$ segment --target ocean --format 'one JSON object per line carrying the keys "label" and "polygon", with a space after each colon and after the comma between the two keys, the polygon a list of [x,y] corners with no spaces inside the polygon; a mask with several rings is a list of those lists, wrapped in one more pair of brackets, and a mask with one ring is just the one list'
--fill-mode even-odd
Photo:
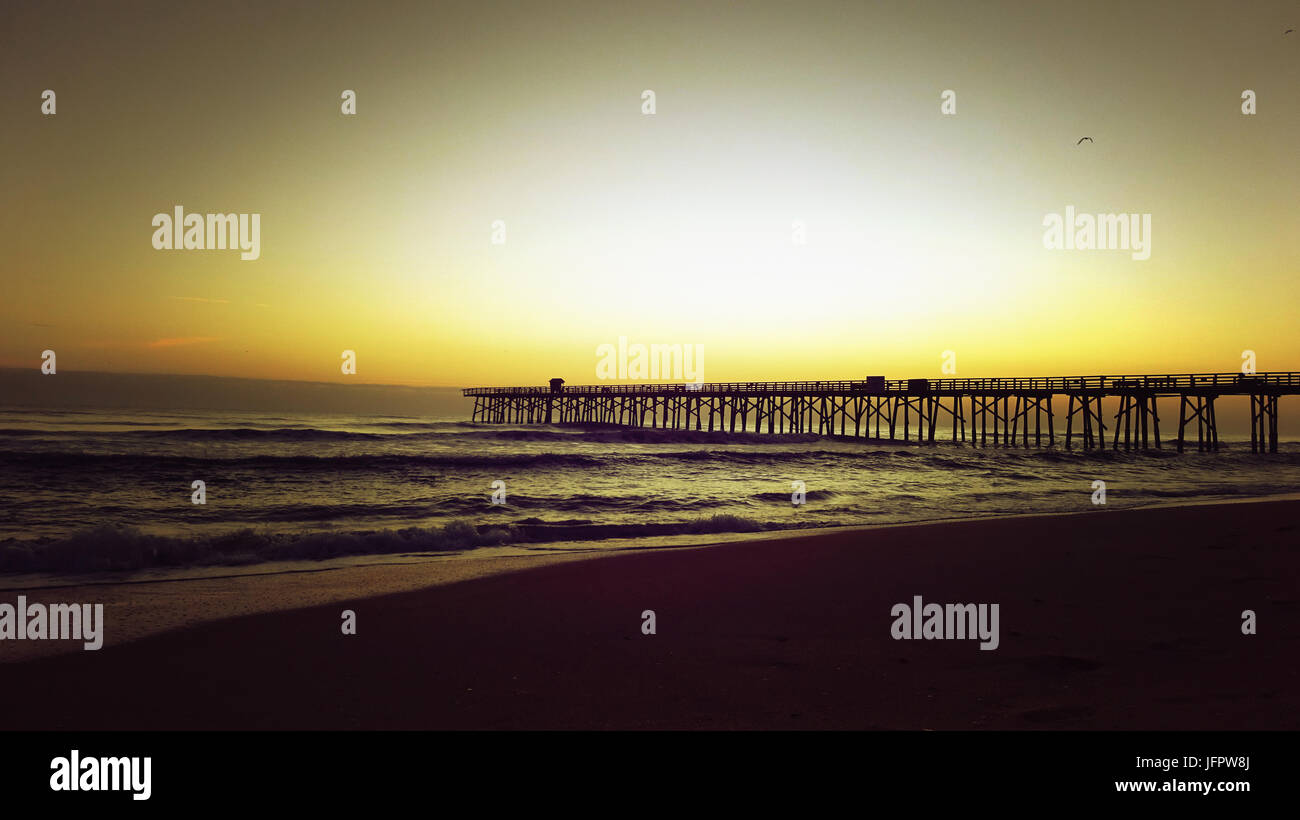
{"label": "ocean", "polygon": [[[67,410],[45,411],[0,409],[0,572],[76,573],[412,552],[467,551],[514,543],[526,549],[613,548],[627,540],[695,533],[729,533],[1139,507],[1174,502],[1240,498],[1300,492],[1300,442],[1284,442],[1278,454],[1251,454],[1248,442],[1225,440],[1219,453],[1153,451],[980,448],[946,442],[924,445],[808,435],[777,436],[601,427],[487,425],[452,419],[377,416]],[[205,504],[193,504],[195,480],[204,482]],[[1095,504],[1095,481],[1105,481],[1105,506]],[[493,504],[494,482],[504,482],[504,503]],[[805,503],[791,501],[800,481]]]}

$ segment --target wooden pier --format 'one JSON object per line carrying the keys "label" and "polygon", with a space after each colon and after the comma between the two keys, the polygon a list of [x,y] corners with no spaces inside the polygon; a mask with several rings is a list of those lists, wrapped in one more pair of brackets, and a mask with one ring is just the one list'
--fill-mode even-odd
{"label": "wooden pier", "polygon": [[[933,443],[938,430],[951,424],[952,440],[987,446],[1055,446],[1062,423],[1064,447],[1105,448],[1110,430],[1112,448],[1136,449],[1162,448],[1158,399],[1178,401],[1176,447],[1181,453],[1194,437],[1198,452],[1220,448],[1215,403],[1222,396],[1249,396],[1251,409],[1251,447],[1254,452],[1278,452],[1278,396],[1300,394],[1300,372],[1062,377],[887,380],[881,376],[852,381],[621,384],[565,386],[560,378],[543,387],[485,387],[464,389],[464,395],[475,399],[472,421],[492,423],[584,423],[672,429],[788,434],[808,433]],[[1057,398],[1066,406],[1061,420],[1053,407]],[[1103,410],[1103,399],[1112,400],[1113,417]]]}

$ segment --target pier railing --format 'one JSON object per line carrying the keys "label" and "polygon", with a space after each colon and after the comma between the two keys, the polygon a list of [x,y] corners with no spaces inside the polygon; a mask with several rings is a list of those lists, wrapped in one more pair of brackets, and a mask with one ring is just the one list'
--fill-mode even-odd
{"label": "pier railing", "polygon": [[[711,394],[889,395],[958,394],[1008,392],[1096,393],[1117,394],[1138,390],[1162,392],[1212,391],[1243,394],[1258,393],[1262,388],[1287,393],[1300,392],[1300,372],[1265,372],[1250,374],[1237,373],[1145,374],[1015,378],[884,379],[760,382],[698,383],[619,383],[615,384],[563,386],[558,392],[569,395],[706,393]],[[548,386],[518,386],[514,387],[476,387],[463,389],[464,396],[519,395],[541,395],[554,393]]]}

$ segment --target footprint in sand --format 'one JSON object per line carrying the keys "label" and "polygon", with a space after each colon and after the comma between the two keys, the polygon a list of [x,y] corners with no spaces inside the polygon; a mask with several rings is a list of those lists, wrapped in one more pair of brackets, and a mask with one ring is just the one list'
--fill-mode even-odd
{"label": "footprint in sand", "polygon": [[1032,723],[1045,723],[1066,722],[1080,720],[1092,717],[1094,711],[1091,707],[1083,706],[1059,706],[1057,707],[1048,707],[1022,712],[1021,717],[1025,720]]}
{"label": "footprint in sand", "polygon": [[1064,674],[1093,671],[1101,667],[1101,663],[1091,659],[1069,656],[1039,656],[1022,660],[1023,665],[1032,671],[1049,674]]}

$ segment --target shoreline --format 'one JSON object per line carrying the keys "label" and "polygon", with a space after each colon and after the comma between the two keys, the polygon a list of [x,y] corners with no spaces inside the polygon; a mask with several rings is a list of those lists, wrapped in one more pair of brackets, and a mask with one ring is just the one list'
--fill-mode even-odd
{"label": "shoreline", "polygon": [[[504,572],[467,575],[397,592],[358,587],[348,599],[191,624],[124,643],[111,615],[104,649],[29,660],[9,668],[14,694],[0,710],[0,727],[49,729],[298,729],[811,728],[834,729],[1269,729],[1300,728],[1300,673],[1293,661],[1300,642],[1300,605],[1293,580],[1300,575],[1300,501],[1252,502],[1104,511],[1090,516],[1042,515],[804,533],[677,548],[586,553]],[[890,637],[890,606],[918,594],[928,601],[1000,603],[1001,645],[988,653],[965,641],[896,641]],[[262,576],[277,593],[293,599],[295,582],[320,580],[301,574]],[[338,621],[344,603],[358,614],[358,635],[341,636]],[[646,608],[657,612],[657,634],[642,635],[639,617]],[[1241,612],[1256,611],[1259,634],[1242,635]],[[204,604],[185,583],[191,608]],[[4,641],[0,653],[27,643]]]}
{"label": "shoreline", "polygon": [[[105,636],[105,647],[241,616],[275,613],[357,599],[359,591],[367,599],[570,562],[664,551],[703,549],[730,544],[848,536],[860,533],[973,522],[1043,519],[1190,507],[1300,501],[1300,492],[1257,497],[1164,502],[1115,510],[1088,509],[1068,512],[1018,513],[742,533],[710,533],[549,543],[533,547],[510,545],[443,552],[375,554],[236,565],[151,569],[73,577],[46,584],[11,585],[0,575],[0,597],[26,596],[29,602],[47,604],[80,601],[102,602],[120,626]],[[4,641],[0,643],[0,666],[79,651],[75,641]]]}

